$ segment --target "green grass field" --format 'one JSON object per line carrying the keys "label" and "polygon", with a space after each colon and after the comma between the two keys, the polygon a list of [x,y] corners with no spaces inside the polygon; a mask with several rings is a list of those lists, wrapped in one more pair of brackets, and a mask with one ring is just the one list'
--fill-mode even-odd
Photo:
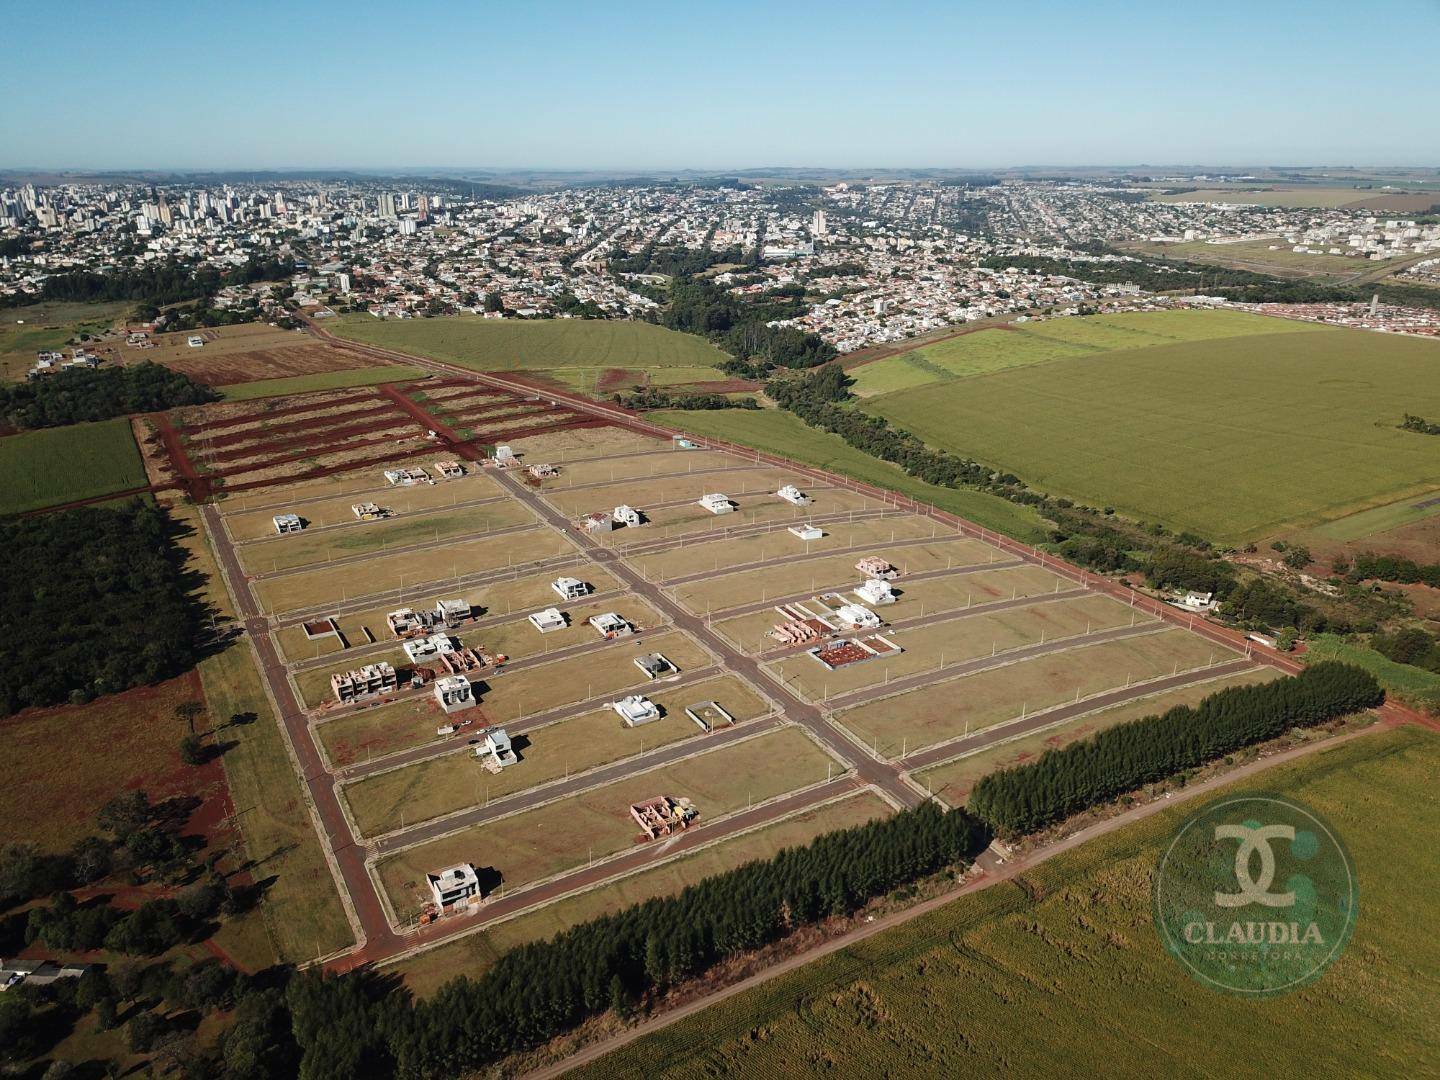
{"label": "green grass field", "polygon": [[[1307,535],[1340,542],[1351,542],[1366,539],[1440,514],[1440,503],[1424,506],[1416,505],[1429,499],[1412,496],[1397,502],[1359,512],[1318,526],[1307,531]],[[1305,536],[1298,536],[1296,540],[1304,540]]]}
{"label": "green grass field", "polygon": [[407,381],[421,378],[428,374],[427,370],[411,366],[396,365],[355,369],[231,384],[218,388],[225,401],[242,401],[335,389]]}
{"label": "green grass field", "polygon": [[486,371],[545,371],[569,385],[593,387],[595,378],[605,369],[689,368],[693,377],[702,380],[724,378],[717,366],[730,357],[705,339],[641,322],[609,320],[497,320],[471,316],[424,319],[382,320],[364,314],[343,316],[331,328],[338,336]]}
{"label": "green grass field", "polygon": [[127,419],[119,418],[106,421],[37,430],[0,438],[0,473],[7,477],[0,494],[0,514],[13,514],[144,486],[148,480]]}
{"label": "green grass field", "polygon": [[1038,516],[1031,510],[987,493],[935,486],[907,475],[899,468],[849,446],[840,437],[810,428],[792,414],[775,410],[684,411],[664,410],[648,414],[648,419],[698,436],[722,439],[826,469],[915,498],[1021,540],[1034,543],[1047,537]]}
{"label": "green grass field", "polygon": [[1238,311],[1219,310],[1211,311],[1156,311],[1045,320],[966,334],[852,369],[853,392],[865,398],[958,378],[988,374],[1002,370],[1117,351],[1193,341],[1207,341],[1263,333],[1304,332],[1322,329],[1312,324],[1277,320]]}
{"label": "green grass field", "polygon": [[569,1074],[586,1078],[874,1076],[1079,1076],[1252,1077],[1292,1075],[1408,1077],[1433,1071],[1440,1058],[1440,1029],[1433,1019],[1440,945],[1427,916],[1434,910],[1432,833],[1440,824],[1440,804],[1430,796],[1440,781],[1440,736],[1416,728],[1384,730],[1272,770],[1234,789],[1280,791],[1319,811],[1337,828],[1359,869],[1359,923],[1346,950],[1317,983],[1300,991],[1260,1001],[1216,992],[1193,979],[1162,947],[1151,921],[1151,878],[1161,850],[1199,802],[1176,807],[1026,871],[1021,882],[988,888],[701,1011]]}
{"label": "green grass field", "polygon": [[1397,429],[1404,413],[1440,413],[1440,343],[1338,328],[1316,328],[1306,332],[1278,332],[1104,352],[920,387],[873,398],[862,405],[933,444],[1013,471],[1034,488],[1232,543],[1308,526],[1434,489],[1440,482],[1440,440]]}

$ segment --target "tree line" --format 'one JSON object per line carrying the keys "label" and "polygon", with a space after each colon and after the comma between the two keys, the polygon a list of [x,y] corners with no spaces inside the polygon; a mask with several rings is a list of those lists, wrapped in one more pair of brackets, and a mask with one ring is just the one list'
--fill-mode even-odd
{"label": "tree line", "polygon": [[1372,675],[1357,667],[1329,660],[1307,668],[1298,675],[1256,685],[1227,688],[1205,697],[1195,706],[1178,705],[1164,713],[1124,723],[1066,747],[1050,750],[1030,762],[985,775],[976,783],[968,802],[969,808],[997,831],[1011,836],[1028,833],[1148,784],[1200,766],[1231,752],[1276,737],[1292,727],[1309,727],[1381,704],[1385,694]]}
{"label": "tree line", "polygon": [[43,301],[60,301],[84,303],[115,301],[137,301],[165,305],[212,296],[223,286],[287,279],[295,272],[293,260],[273,258],[251,258],[245,264],[222,271],[216,268],[173,259],[141,266],[104,272],[81,270],[52,275],[46,278],[38,291],[0,298],[0,307],[20,306]]}
{"label": "tree line", "polygon": [[1383,555],[1370,552],[1356,555],[1346,576],[1350,581],[1377,580],[1406,584],[1422,583],[1431,587],[1440,588],[1440,564],[1421,564],[1407,557],[1392,555]]}
{"label": "tree line", "polygon": [[159,411],[183,405],[198,405],[219,400],[220,394],[186,375],[150,361],[120,367],[67,369],[20,383],[0,385],[0,415],[13,427],[27,429],[60,426],[146,412]]}
{"label": "tree line", "polygon": [[724,394],[691,392],[636,386],[628,393],[616,393],[612,399],[622,407],[639,410],[674,409],[698,411],[708,411],[728,409],[759,409],[758,401],[751,397],[730,397]]}
{"label": "tree line", "polygon": [[208,635],[204,615],[171,534],[174,527],[164,512],[137,499],[117,508],[84,507],[32,517],[0,519],[0,603],[6,615],[0,624],[0,717],[27,707],[86,702],[94,697],[172,678],[192,668],[200,656],[199,643]]}

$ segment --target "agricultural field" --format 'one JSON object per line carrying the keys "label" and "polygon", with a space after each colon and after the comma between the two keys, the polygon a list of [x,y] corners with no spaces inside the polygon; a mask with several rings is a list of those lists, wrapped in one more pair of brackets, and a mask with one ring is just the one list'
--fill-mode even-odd
{"label": "agricultural field", "polygon": [[13,514],[122,492],[147,485],[146,473],[127,418],[31,431],[0,437],[0,471],[7,478],[0,496],[0,514]]}
{"label": "agricultural field", "polygon": [[1404,192],[1388,192],[1375,188],[1305,186],[1301,187],[1269,187],[1253,189],[1207,189],[1171,194],[1156,194],[1155,201],[1169,203],[1204,202],[1237,205],[1247,204],[1283,208],[1336,208],[1371,209],[1396,213],[1423,213],[1440,200],[1440,192],[1430,191]]}
{"label": "agricultural field", "polygon": [[528,942],[548,938],[576,924],[614,912],[655,897],[675,894],[688,886],[753,860],[767,858],[784,848],[802,845],[824,833],[854,827],[891,813],[891,806],[872,792],[862,791],[715,843],[656,868],[636,873],[495,925],[404,961],[390,970],[401,975],[412,992],[423,997],[459,975],[477,978],[503,953]]}
{"label": "agricultural field", "polygon": [[717,367],[730,357],[702,338],[641,322],[610,320],[500,320],[471,316],[422,319],[382,320],[364,314],[340,316],[330,329],[338,336],[465,366],[480,371],[520,371],[545,373],[573,386],[593,385],[611,369],[646,371],[669,368],[690,369],[698,382],[725,378]]}
{"label": "agricultural field", "polygon": [[[718,1076],[933,1075],[939,1061],[950,1076],[1052,1075],[1211,1077],[1236,1074],[1235,1046],[1263,1047],[1260,1060],[1239,1068],[1241,1073],[1414,1076],[1416,1061],[1435,1061],[1440,1045],[1433,1019],[1434,971],[1440,970],[1440,941],[1414,915],[1431,905],[1431,847],[1416,840],[1440,828],[1440,809],[1430,794],[1440,782],[1440,736],[1414,727],[1381,730],[1225,789],[1276,792],[1301,800],[1334,823],[1359,869],[1362,912],[1351,943],[1317,984],[1301,992],[1261,1000],[1216,992],[1192,979],[1163,948],[1151,924],[1151,880],[1159,854],[1198,802],[1175,807],[1024,871],[1023,889],[1005,884],[972,894],[696,1013],[573,1071],[581,1078]],[[1017,1029],[1017,1018],[1029,1018],[1031,1031]]]}
{"label": "agricultural field", "polygon": [[37,352],[63,349],[70,339],[85,334],[94,337],[105,334],[134,307],[133,303],[120,302],[91,304],[64,302],[45,302],[6,310],[0,320],[0,381],[19,381],[34,366]]}
{"label": "agricultural field", "polygon": [[937,446],[1012,470],[1034,488],[1233,544],[1323,522],[1440,486],[1440,441],[1397,428],[1405,412],[1440,414],[1440,382],[1428,377],[1440,358],[1440,343],[1346,329],[1313,327],[1307,332],[1289,331],[1105,352],[905,390],[869,399],[862,405]]}
{"label": "agricultural field", "polygon": [[852,392],[864,398],[1008,369],[1127,350],[1194,341],[1212,341],[1263,333],[1303,333],[1321,329],[1310,323],[1277,320],[1236,310],[1136,312],[1016,323],[957,336],[907,352],[850,368],[848,372],[855,380]]}

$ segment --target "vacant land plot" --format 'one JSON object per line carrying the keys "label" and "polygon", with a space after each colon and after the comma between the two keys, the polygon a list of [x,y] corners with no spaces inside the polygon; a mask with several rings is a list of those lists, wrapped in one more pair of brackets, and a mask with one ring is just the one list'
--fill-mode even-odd
{"label": "vacant land plot", "polygon": [[[163,364],[200,382],[215,386],[281,378],[298,377],[355,369],[360,362],[357,358],[300,331],[286,330],[259,323],[251,323],[152,336],[150,349],[123,345],[119,347],[123,359],[132,362],[146,360]],[[191,336],[199,336],[205,341],[201,347],[190,347],[188,342]]]}
{"label": "vacant land plot", "polygon": [[[649,696],[666,713],[661,719],[634,729],[625,726],[613,710],[606,707],[513,736],[519,763],[495,775],[484,770],[472,754],[458,752],[362,779],[344,787],[344,796],[362,835],[372,836],[417,823],[517,793],[682,740],[702,737],[703,731],[684,714],[684,707],[700,700],[716,700],[740,722],[769,713],[770,706],[732,675],[677,689],[662,690]],[[643,759],[636,762],[637,770],[646,767]]]}
{"label": "vacant land plot", "polygon": [[1094,712],[1060,724],[1045,731],[1013,740],[914,774],[916,779],[949,805],[962,805],[976,781],[983,775],[1028,761],[1048,750],[1060,748],[1126,721],[1163,713],[1180,705],[1193,705],[1205,697],[1226,688],[1270,681],[1280,675],[1273,668],[1259,668],[1239,674],[1164,692]]}
{"label": "vacant land plot", "polygon": [[1019,324],[961,335],[905,353],[850,369],[857,395],[869,397],[938,382],[1095,354],[1191,341],[1215,340],[1258,333],[1299,332],[1316,329],[1312,324],[1282,322],[1243,312],[1218,310],[1214,311],[1163,311],[1062,318]]}
{"label": "vacant land plot", "polygon": [[1086,634],[1147,621],[1125,605],[1105,595],[1089,594],[1073,598],[1043,601],[1024,607],[992,613],[959,614],[947,619],[887,632],[886,636],[904,649],[902,653],[829,671],[802,650],[765,666],[793,690],[812,701],[838,697],[859,690],[980,658],[999,655],[1016,648],[1068,639],[1082,639]]}
{"label": "vacant land plot", "polygon": [[[499,491],[491,479],[474,472],[461,480],[433,485],[417,485],[409,487],[373,487],[373,494],[363,501],[373,501],[397,515],[407,515],[499,496]],[[351,508],[356,502],[356,498],[343,496],[327,500],[309,501],[295,507],[308,529],[332,525],[355,525],[357,520]],[[226,520],[227,529],[237,542],[274,537],[273,510],[230,513]]]}
{"label": "vacant land plot", "polygon": [[[47,851],[61,851],[99,830],[94,817],[110,798],[141,787],[157,802],[171,796],[189,793],[183,782],[196,771],[180,763],[179,742],[190,728],[175,712],[178,706],[204,699],[194,673],[156,685],[105,696],[85,705],[22,712],[4,720],[5,751],[0,779],[0,815],[8,837],[32,841]],[[96,755],[96,746],[104,746],[104,754]],[[201,730],[210,726],[202,719]]]}
{"label": "vacant land plot", "polygon": [[892,756],[956,738],[1016,717],[1152,678],[1234,659],[1235,655],[1183,629],[1165,629],[1140,637],[1079,647],[985,670],[852,708],[837,714],[836,720],[883,756]]}
{"label": "vacant land plot", "polygon": [[[896,590],[899,600],[876,610],[887,623],[894,623],[911,618],[951,613],[984,603],[1048,594],[1073,587],[1073,583],[1063,581],[1047,570],[1027,565],[1012,568],[950,575],[913,581]],[[781,648],[767,633],[783,618],[772,606],[711,624],[738,647],[751,654]],[[852,581],[838,591],[849,593],[858,582]]]}
{"label": "vacant land plot", "polygon": [[426,369],[416,367],[396,365],[397,366],[356,368],[282,378],[271,378],[227,384],[219,389],[225,401],[244,401],[293,395],[348,387],[365,386],[406,381],[420,378],[427,374]]}
{"label": "vacant land plot", "polygon": [[562,512],[574,516],[600,508],[609,509],[620,504],[627,504],[643,510],[648,506],[695,500],[708,493],[723,493],[733,497],[748,493],[772,497],[783,484],[799,482],[799,478],[785,470],[766,468],[757,469],[740,466],[734,469],[696,475],[680,474],[664,477],[628,480],[572,491],[561,488],[545,491],[546,499]]}
{"label": "vacant land plot", "polygon": [[339,336],[446,361],[482,371],[627,368],[650,369],[671,367],[715,369],[730,357],[706,340],[643,322],[586,320],[496,320],[473,316],[383,321],[363,314],[339,317],[331,330]]}
{"label": "vacant land plot", "polygon": [[1012,470],[1038,489],[1121,510],[1230,543],[1322,521],[1440,486],[1440,440],[1397,429],[1404,413],[1440,413],[1439,343],[1337,328],[1321,328],[1310,332],[1267,334],[1105,353],[928,386],[872,399],[864,405],[933,444]]}
{"label": "vacant land plot", "polygon": [[582,922],[605,915],[658,896],[673,895],[688,886],[753,860],[766,858],[784,848],[802,845],[823,834],[856,826],[893,813],[892,807],[878,796],[866,790],[711,845],[696,852],[543,907],[422,954],[395,967],[415,995],[426,996],[459,974],[478,978],[503,953],[528,942],[545,939]]}
{"label": "vacant land plot", "polygon": [[547,495],[578,485],[602,484],[635,478],[672,476],[701,471],[714,476],[711,470],[730,468],[740,464],[734,456],[718,451],[695,450],[691,451],[675,450],[666,451],[663,443],[656,442],[654,452],[621,457],[601,457],[597,460],[571,462],[565,466],[560,476],[542,482],[540,486]]}
{"label": "vacant land plot", "polygon": [[[459,589],[459,595],[427,589],[349,614],[338,614],[335,618],[341,632],[353,647],[365,645],[370,639],[393,643],[394,639],[386,621],[389,612],[405,607],[432,609],[440,598],[463,598],[485,613],[476,623],[463,626],[457,634],[467,640],[476,639],[490,643],[493,622],[519,612],[527,612],[550,606],[559,600],[550,585],[559,571]],[[307,636],[301,623],[280,627],[276,637],[280,649],[291,662],[310,660],[344,649],[341,640],[333,635],[312,639]],[[585,565],[582,572],[597,593],[614,591],[618,583],[611,574],[592,565]]]}
{"label": "vacant land plot", "polygon": [[[373,470],[355,470],[263,489],[227,494],[222,490],[219,494],[218,509],[227,516],[252,510],[265,509],[272,513],[293,507],[298,513],[301,507],[293,505],[304,501],[367,493],[373,502],[380,493],[399,491],[383,477],[383,469],[424,468],[434,476],[434,463],[440,455],[433,453],[426,455],[416,454],[414,458],[377,465]],[[480,482],[494,484],[487,477]]]}
{"label": "vacant land plot", "polygon": [[1389,691],[1402,699],[1430,709],[1440,708],[1440,675],[1416,666],[1393,661],[1358,641],[1351,641],[1334,634],[1316,634],[1307,642],[1306,662],[1318,662],[1324,660],[1338,660],[1367,669]]}
{"label": "vacant land plot", "polygon": [[862,576],[854,567],[860,554],[880,556],[908,574],[999,561],[1003,558],[997,550],[972,539],[938,540],[892,548],[882,541],[860,553],[840,554],[800,559],[794,562],[716,576],[676,586],[671,590],[674,598],[692,611],[701,614],[800,593],[813,593],[827,587],[862,582]]}
{"label": "vacant land plot", "polygon": [[878,504],[861,494],[840,488],[810,488],[812,503],[802,508],[780,499],[771,492],[731,495],[735,509],[729,513],[716,515],[692,501],[644,510],[650,527],[643,533],[628,533],[624,530],[599,535],[598,539],[612,546],[649,539],[693,537],[696,544],[712,537],[752,527],[770,525],[777,533],[795,541],[795,550],[804,550],[805,541],[800,541],[784,533],[785,528],[818,520],[822,528],[844,523],[845,519],[824,520],[825,516],[849,515],[878,509]]}
{"label": "vacant land plot", "polygon": [[[1226,790],[1279,791],[1324,814],[1344,838],[1364,887],[1364,908],[1349,946],[1313,988],[1260,1000],[1216,992],[1196,981],[1164,949],[1152,926],[1152,878],[1160,854],[1196,804],[1178,807],[1025,871],[1025,887],[994,886],[708,1008],[574,1072],[578,1077],[803,1076],[922,1076],[936,1073],[980,1077],[1067,1075],[1201,1077],[1248,1074],[1324,1074],[1407,1077],[1440,1055],[1434,1021],[1434,972],[1440,969],[1440,941],[1414,915],[1433,906],[1433,849],[1415,840],[1440,828],[1440,805],[1430,796],[1440,782],[1440,735],[1411,728],[1374,733]],[[1263,1063],[1236,1067],[1236,1046],[1263,1046]],[[1017,1034],[1016,1017],[1033,1018],[1043,1029]]]}
{"label": "vacant land plot", "polygon": [[521,527],[535,522],[534,514],[517,501],[506,499],[474,506],[403,515],[372,522],[358,522],[351,513],[349,523],[339,527],[256,541],[240,547],[242,564],[252,573],[270,572],[378,551],[441,541],[464,534],[482,534]]}
{"label": "vacant land plot", "polygon": [[93,336],[104,333],[119,319],[133,309],[134,304],[122,302],[89,304],[62,302],[45,302],[6,310],[0,321],[0,380],[19,381],[34,366],[37,352],[59,350],[71,339],[83,334]]}
{"label": "vacant land plot", "polygon": [[573,552],[574,548],[559,534],[550,529],[538,528],[525,532],[438,545],[407,554],[383,555],[351,564],[284,574],[256,582],[256,594],[263,608],[274,613],[302,610],[399,588],[416,587],[434,582],[435,590],[443,591],[443,582],[470,573],[513,567]]}
{"label": "vacant land plot", "polygon": [[127,419],[118,419],[37,430],[0,438],[0,473],[7,477],[0,493],[0,514],[12,514],[115,493],[146,485],[147,477]]}
{"label": "vacant land plot", "polygon": [[756,803],[824,781],[835,763],[797,728],[787,728],[706,753],[609,785],[411,848],[380,861],[377,874],[397,914],[414,910],[421,899],[425,872],[462,861],[497,870],[508,889],[544,879],[622,850],[639,841],[641,835],[627,808],[633,803],[664,794],[689,798],[698,808],[702,825]]}
{"label": "vacant land plot", "polygon": [[1021,540],[1036,543],[1047,536],[1035,511],[987,493],[931,485],[906,474],[902,469],[849,446],[840,437],[808,427],[792,414],[778,410],[743,410],[696,411],[665,410],[648,414],[648,419],[700,437],[717,438],[820,467],[915,498]]}

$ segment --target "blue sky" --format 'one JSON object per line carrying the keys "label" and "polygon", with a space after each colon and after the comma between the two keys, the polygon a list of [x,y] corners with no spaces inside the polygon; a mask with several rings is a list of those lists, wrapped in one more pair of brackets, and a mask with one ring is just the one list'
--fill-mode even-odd
{"label": "blue sky", "polygon": [[52,2],[25,4],[0,5],[0,167],[154,168],[483,166],[666,169],[768,166],[989,166],[1031,164],[1440,164],[1440,0],[1166,3],[1072,2],[670,2],[314,2]]}

